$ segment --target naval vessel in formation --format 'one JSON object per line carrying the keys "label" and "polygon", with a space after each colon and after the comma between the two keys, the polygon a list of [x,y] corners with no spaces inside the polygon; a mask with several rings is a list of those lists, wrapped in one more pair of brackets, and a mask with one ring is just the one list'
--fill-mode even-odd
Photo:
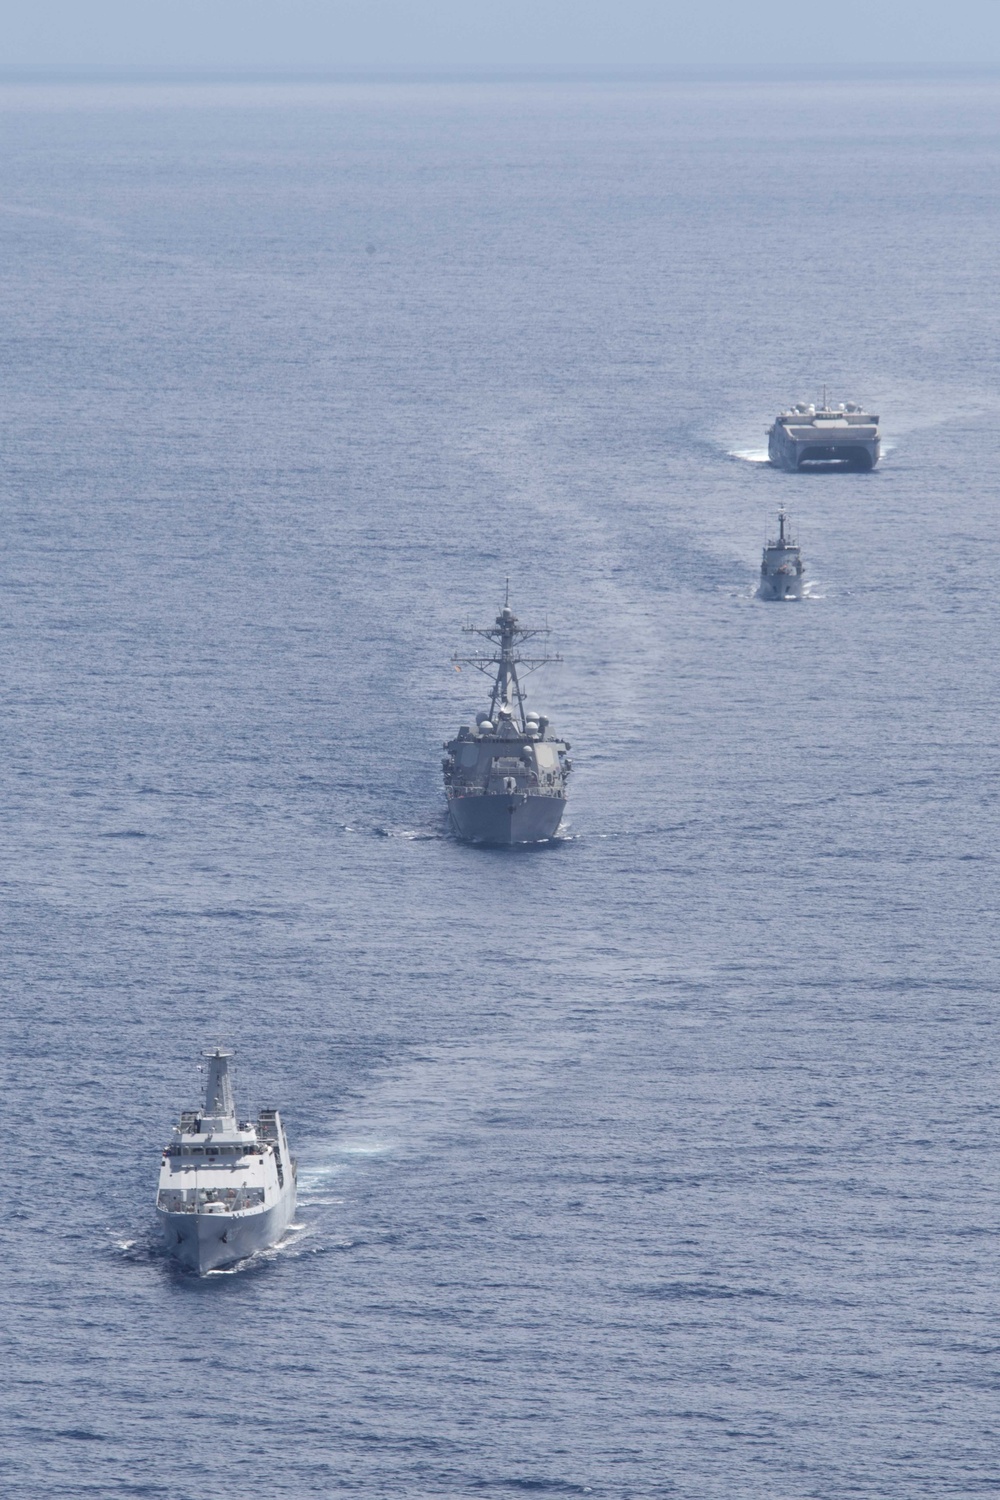
{"label": "naval vessel in formation", "polygon": [[455,738],[445,743],[444,780],[450,820],[455,831],[462,839],[493,845],[510,845],[548,840],[555,834],[562,819],[571,764],[568,758],[570,744],[554,735],[546,717],[527,710],[520,675],[562,657],[548,656],[525,658],[518,649],[529,638],[548,634],[547,629],[521,626],[509,604],[509,592],[492,628],[466,627],[466,632],[484,637],[494,648],[490,654],[452,658],[456,665],[470,665],[494,678],[488,710],[476,715],[476,727],[461,726]]}
{"label": "naval vessel in formation", "polygon": [[200,1274],[235,1263],[278,1242],[292,1220],[296,1204],[296,1164],[291,1156],[278,1110],[262,1109],[256,1124],[237,1121],[228,1064],[232,1053],[219,1048],[204,1054],[209,1066],[204,1108],[182,1112],[171,1142],[163,1150],[157,1198],[157,1212],[169,1252],[185,1267]]}
{"label": "naval vessel in formation", "polygon": [[822,468],[867,471],[874,468],[880,457],[879,416],[865,412],[856,402],[828,405],[825,387],[821,406],[801,402],[779,415],[768,430],[768,457],[774,466],[793,472],[805,469]]}
{"label": "naval vessel in formation", "polygon": [[757,596],[763,600],[801,600],[803,596],[803,578],[804,568],[799,547],[786,530],[787,516],[783,509],[779,514],[779,533],[777,538],[767,541],[763,550],[760,585]]}

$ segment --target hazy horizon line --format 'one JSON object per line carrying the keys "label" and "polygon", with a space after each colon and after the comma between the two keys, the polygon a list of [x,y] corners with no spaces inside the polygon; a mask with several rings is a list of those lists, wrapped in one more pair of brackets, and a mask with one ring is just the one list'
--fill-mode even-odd
{"label": "hazy horizon line", "polygon": [[1000,62],[989,64],[882,63],[875,65],[692,65],[670,68],[572,68],[532,67],[489,69],[472,67],[410,70],[366,68],[335,69],[243,68],[176,66],[155,67],[116,65],[89,66],[31,65],[0,67],[0,84],[107,83],[264,83],[287,84],[369,83],[430,84],[455,83],[635,83],[640,84],[700,82],[946,81],[1000,78]]}

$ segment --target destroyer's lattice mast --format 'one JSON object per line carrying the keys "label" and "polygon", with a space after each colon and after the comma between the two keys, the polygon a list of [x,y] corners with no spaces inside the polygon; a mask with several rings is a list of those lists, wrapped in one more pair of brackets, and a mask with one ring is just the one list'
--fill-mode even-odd
{"label": "destroyer's lattice mast", "polygon": [[518,670],[524,675],[548,663],[562,662],[560,654],[526,658],[517,650],[527,639],[550,634],[548,627],[522,627],[509,604],[509,579],[504,602],[493,627],[484,628],[469,626],[464,627],[464,633],[479,635],[499,648],[490,655],[480,654],[470,657],[455,655],[452,659],[456,665],[469,665],[494,678],[490,702],[490,716],[493,720],[500,709],[517,710],[522,731],[525,727],[524,693]]}

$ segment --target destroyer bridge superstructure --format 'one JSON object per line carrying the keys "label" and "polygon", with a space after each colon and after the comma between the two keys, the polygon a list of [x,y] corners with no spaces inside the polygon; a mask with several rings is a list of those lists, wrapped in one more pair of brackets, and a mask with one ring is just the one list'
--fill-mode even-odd
{"label": "destroyer bridge superstructure", "polygon": [[786,513],[782,510],[779,514],[779,537],[767,541],[763,551],[758,598],[770,601],[800,601],[803,596],[803,578],[804,568],[799,547],[792,539]]}
{"label": "destroyer bridge superstructure", "polygon": [[880,457],[879,416],[864,411],[856,402],[828,405],[825,387],[821,405],[799,403],[777,417],[768,431],[768,453],[772,464],[787,471],[827,468],[866,471],[874,468]]}
{"label": "destroyer bridge superstructure", "polygon": [[486,638],[494,648],[490,654],[452,658],[456,665],[471,665],[493,678],[489,709],[478,714],[475,727],[461,726],[455,739],[445,743],[444,780],[450,820],[459,837],[477,842],[506,845],[547,840],[557,832],[565,806],[567,781],[570,772],[569,743],[553,735],[547,717],[527,710],[521,677],[559,656],[523,657],[518,648],[532,637],[549,634],[546,627],[522,627],[509,604],[509,593],[492,628],[466,627],[467,632]]}
{"label": "destroyer bridge superstructure", "polygon": [[237,1121],[228,1064],[232,1053],[220,1048],[204,1053],[209,1069],[203,1110],[184,1110],[162,1155],[156,1210],[169,1252],[184,1266],[201,1274],[238,1261],[279,1241],[292,1219],[296,1203],[296,1170],[278,1110],[261,1110],[256,1124]]}

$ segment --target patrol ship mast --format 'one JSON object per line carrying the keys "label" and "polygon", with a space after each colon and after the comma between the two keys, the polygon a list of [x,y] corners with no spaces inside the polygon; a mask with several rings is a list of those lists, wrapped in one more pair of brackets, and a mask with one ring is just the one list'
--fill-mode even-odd
{"label": "patrol ship mast", "polygon": [[527,710],[521,676],[546,664],[563,660],[560,656],[524,657],[518,648],[531,638],[549,634],[547,627],[522,627],[509,604],[509,580],[504,604],[492,627],[465,627],[465,632],[485,638],[495,648],[489,655],[453,656],[455,666],[469,665],[493,678],[489,710],[478,714],[476,730],[462,725],[455,739],[445,743],[444,780],[451,824],[460,837],[477,842],[506,845],[550,839],[557,831],[565,805],[570,745],[550,733],[548,718]]}

